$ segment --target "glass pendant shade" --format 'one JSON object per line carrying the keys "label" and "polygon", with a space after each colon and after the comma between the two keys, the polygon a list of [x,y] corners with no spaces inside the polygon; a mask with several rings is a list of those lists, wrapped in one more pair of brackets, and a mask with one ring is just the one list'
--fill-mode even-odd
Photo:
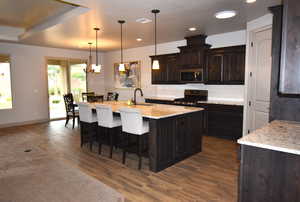
{"label": "glass pendant shade", "polygon": [[119,66],[119,70],[120,72],[124,72],[125,70],[125,65],[122,63],[120,63]]}
{"label": "glass pendant shade", "polygon": [[155,70],[159,70],[160,69],[159,62],[158,60],[154,60],[152,65],[152,69]]}
{"label": "glass pendant shade", "polygon": [[97,64],[92,64],[92,68],[91,68],[94,73],[100,73],[101,71],[102,66],[100,64],[96,65]]}

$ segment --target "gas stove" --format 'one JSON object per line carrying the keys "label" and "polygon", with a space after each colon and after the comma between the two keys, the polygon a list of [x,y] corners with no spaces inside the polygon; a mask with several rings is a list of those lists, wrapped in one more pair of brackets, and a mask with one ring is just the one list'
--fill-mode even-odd
{"label": "gas stove", "polygon": [[184,98],[175,99],[174,102],[174,104],[178,105],[187,106],[197,106],[198,101],[207,101],[208,95],[208,91],[206,90],[194,90],[187,89],[184,93]]}

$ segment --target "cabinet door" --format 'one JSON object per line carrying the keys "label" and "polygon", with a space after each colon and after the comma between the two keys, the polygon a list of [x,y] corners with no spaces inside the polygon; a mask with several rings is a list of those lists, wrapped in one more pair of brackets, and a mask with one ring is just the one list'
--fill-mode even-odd
{"label": "cabinet door", "polygon": [[152,57],[152,62],[153,64],[153,60],[157,59],[158,60],[160,65],[160,69],[156,70],[153,70],[152,68],[152,84],[162,84],[167,82],[167,69],[165,57],[161,56],[156,56],[158,57]]}
{"label": "cabinet door", "polygon": [[178,56],[176,55],[170,55],[166,57],[167,75],[167,82],[170,83],[179,83],[180,81],[180,72],[178,66]]}
{"label": "cabinet door", "polygon": [[187,152],[188,136],[186,127],[187,125],[186,121],[186,117],[178,117],[176,121],[175,144],[175,158],[181,158],[187,154]]}
{"label": "cabinet door", "polygon": [[203,68],[204,64],[204,49],[194,48],[182,48],[179,56],[179,60],[180,68],[183,69],[184,69]]}
{"label": "cabinet door", "polygon": [[245,70],[245,52],[234,52],[230,53],[225,53],[223,59],[223,83],[226,84],[244,84]]}
{"label": "cabinet door", "polygon": [[220,84],[222,81],[222,77],[223,59],[223,55],[221,54],[208,54],[207,60],[206,71],[206,82],[204,83],[211,84]]}

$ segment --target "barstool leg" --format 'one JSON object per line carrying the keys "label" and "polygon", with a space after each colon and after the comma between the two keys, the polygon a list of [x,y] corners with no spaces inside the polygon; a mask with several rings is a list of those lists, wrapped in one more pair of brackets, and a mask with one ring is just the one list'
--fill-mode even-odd
{"label": "barstool leg", "polygon": [[126,151],[127,143],[128,139],[127,134],[124,134],[125,140],[124,142],[126,142],[126,144],[124,147],[123,145],[123,150],[122,163],[125,164],[126,156]]}
{"label": "barstool leg", "polygon": [[142,164],[142,136],[140,136],[142,135],[138,136],[138,149],[139,163],[138,169],[141,170]]}
{"label": "barstool leg", "polygon": [[108,133],[110,140],[110,158],[112,158],[113,150],[113,138],[114,140],[113,135],[115,134],[111,133],[111,130],[114,130],[112,129],[108,129]]}
{"label": "barstool leg", "polygon": [[99,126],[97,131],[98,141],[98,154],[100,155],[102,151],[102,140],[101,133],[101,129]]}

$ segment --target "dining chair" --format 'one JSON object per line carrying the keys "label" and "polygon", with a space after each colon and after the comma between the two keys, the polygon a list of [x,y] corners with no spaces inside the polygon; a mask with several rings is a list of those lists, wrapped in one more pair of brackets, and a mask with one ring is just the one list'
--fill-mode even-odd
{"label": "dining chair", "polygon": [[79,117],[79,111],[74,108],[78,105],[74,103],[74,100],[73,95],[74,94],[71,93],[63,95],[65,105],[66,113],[66,121],[65,125],[66,127],[68,123],[70,118],[74,119],[73,120],[73,124],[72,127],[74,130],[75,120],[77,117],[78,124],[78,126],[80,122]]}

